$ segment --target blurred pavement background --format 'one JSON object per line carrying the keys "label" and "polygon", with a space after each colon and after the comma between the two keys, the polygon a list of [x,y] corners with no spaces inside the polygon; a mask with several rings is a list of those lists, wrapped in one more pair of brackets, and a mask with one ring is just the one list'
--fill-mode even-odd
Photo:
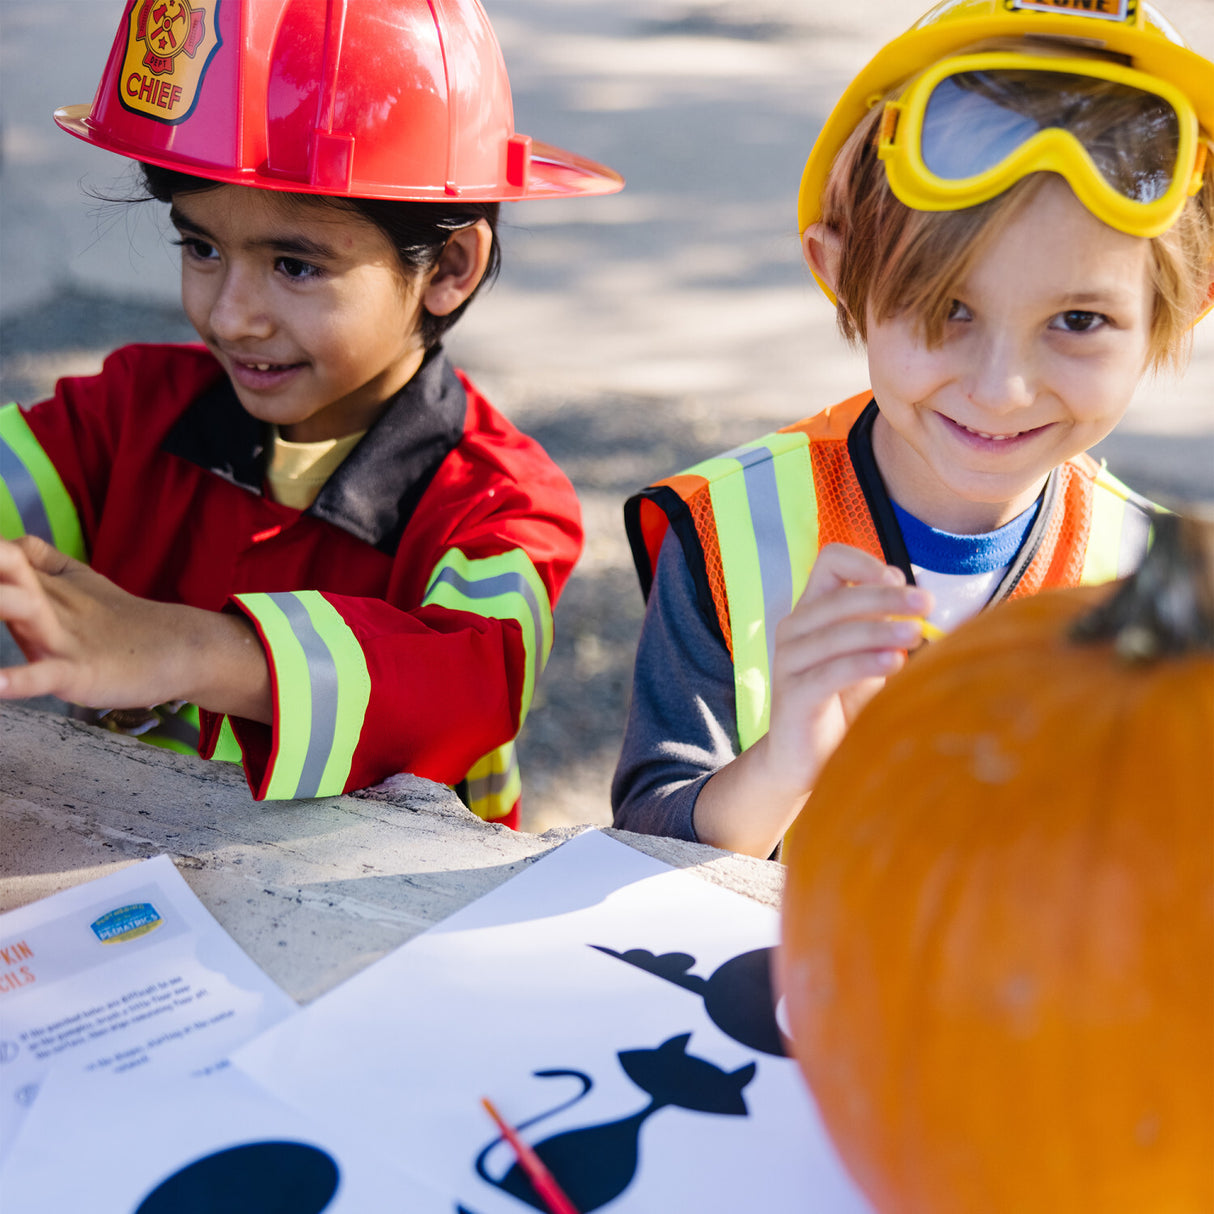
{"label": "blurred pavement background", "polygon": [[[557,645],[522,740],[528,828],[610,820],[607,791],[623,724],[641,604],[621,523],[622,500],[649,480],[863,389],[864,362],[836,336],[832,313],[801,263],[795,221],[795,194],[806,152],[837,95],[874,51],[928,8],[928,0],[855,0],[835,5],[787,0],[484,0],[501,42],[512,85],[517,130],[605,162],[628,178],[625,193],[607,198],[508,205],[504,210],[502,276],[453,332],[449,350],[499,407],[546,445],[577,485],[587,519],[587,551],[557,611]],[[81,189],[119,196],[130,187],[123,160],[61,135],[49,117],[56,106],[90,100],[122,11],[118,0],[0,0],[0,393],[26,403],[41,398],[60,374],[94,371],[110,348],[130,340],[188,340],[194,336],[177,309],[177,257],[164,241],[163,208],[98,202]],[[1214,324],[1213,319],[1197,330],[1188,374],[1148,380],[1118,431],[1097,451],[1136,489],[1171,499],[1214,498]],[[1163,9],[1196,49],[1214,57],[1214,0],[1168,0]]]}

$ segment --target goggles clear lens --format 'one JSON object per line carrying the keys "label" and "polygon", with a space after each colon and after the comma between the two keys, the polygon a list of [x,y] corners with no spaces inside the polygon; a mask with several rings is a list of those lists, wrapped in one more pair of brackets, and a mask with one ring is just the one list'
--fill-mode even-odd
{"label": "goggles clear lens", "polygon": [[1053,128],[1069,132],[1085,150],[1103,179],[1124,197],[1145,204],[1165,196],[1178,171],[1181,123],[1173,106],[1163,97],[1119,82],[1050,71],[1007,69],[962,72],[939,81],[925,106],[921,138],[921,156],[926,169],[944,181],[961,181],[996,167],[1041,131]]}

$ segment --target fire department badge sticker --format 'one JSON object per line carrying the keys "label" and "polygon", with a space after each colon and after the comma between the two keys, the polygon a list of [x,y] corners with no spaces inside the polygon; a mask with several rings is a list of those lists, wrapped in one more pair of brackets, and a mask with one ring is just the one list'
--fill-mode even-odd
{"label": "fire department badge sticker", "polygon": [[194,108],[206,70],[220,43],[217,26],[218,0],[205,6],[186,0],[134,0],[128,12],[127,42],[123,67],[118,83],[120,102],[130,111],[170,124],[186,119]]}

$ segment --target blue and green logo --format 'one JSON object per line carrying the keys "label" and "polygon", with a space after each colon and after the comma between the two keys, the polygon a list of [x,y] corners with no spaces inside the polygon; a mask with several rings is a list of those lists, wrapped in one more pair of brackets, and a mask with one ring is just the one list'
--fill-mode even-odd
{"label": "blue and green logo", "polygon": [[159,927],[164,921],[151,903],[144,902],[114,909],[105,913],[90,925],[92,931],[103,944],[121,943],[143,936]]}

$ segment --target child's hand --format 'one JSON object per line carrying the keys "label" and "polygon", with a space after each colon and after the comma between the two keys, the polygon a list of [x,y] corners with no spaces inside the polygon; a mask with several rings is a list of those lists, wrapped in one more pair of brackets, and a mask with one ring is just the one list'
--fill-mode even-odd
{"label": "child's hand", "polygon": [[931,592],[906,584],[903,572],[858,549],[834,543],[820,551],[805,590],[794,609],[777,627],[768,734],[705,784],[695,807],[695,825],[700,840],[761,856],[769,855],[801,808],[822,767],[861,708],[906,661],[906,651],[921,639],[921,620],[932,607]]}
{"label": "child's hand", "polygon": [[808,795],[826,758],[833,752],[857,713],[906,660],[906,651],[919,643],[922,633],[921,619],[932,609],[931,593],[907,584],[901,571],[856,548],[834,543],[821,551],[800,601],[777,628],[767,760],[773,767],[773,777],[786,784],[793,795]]}
{"label": "child's hand", "polygon": [[148,653],[169,621],[159,617],[165,606],[127,594],[106,578],[33,536],[0,545],[0,615],[29,663],[0,672],[0,695],[10,699],[52,694],[71,702],[94,707],[146,707],[173,698],[167,664]]}
{"label": "child's hand", "polygon": [[127,593],[107,578],[37,538],[26,536],[14,542],[0,541],[0,615],[29,664],[0,670],[0,698],[16,699],[49,694],[84,706],[110,708],[145,707],[181,698],[262,721],[271,720],[265,657],[249,623],[236,617],[145,599]]}

